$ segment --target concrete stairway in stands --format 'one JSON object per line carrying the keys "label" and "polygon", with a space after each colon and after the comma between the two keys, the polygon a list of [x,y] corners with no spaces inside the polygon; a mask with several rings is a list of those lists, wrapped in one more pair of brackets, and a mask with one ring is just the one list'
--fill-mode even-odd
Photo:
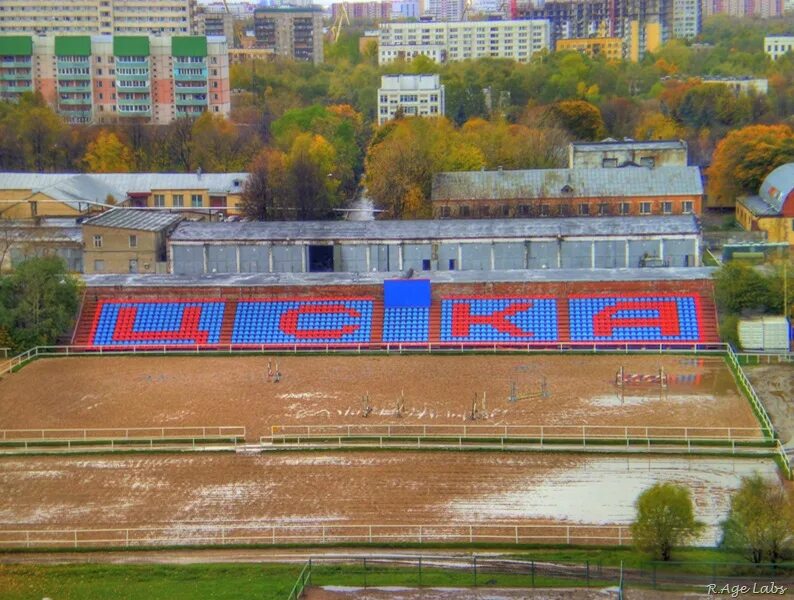
{"label": "concrete stairway in stands", "polygon": [[91,344],[90,336],[96,313],[99,303],[99,295],[89,291],[85,293],[80,314],[79,314],[71,341],[71,345],[86,346]]}

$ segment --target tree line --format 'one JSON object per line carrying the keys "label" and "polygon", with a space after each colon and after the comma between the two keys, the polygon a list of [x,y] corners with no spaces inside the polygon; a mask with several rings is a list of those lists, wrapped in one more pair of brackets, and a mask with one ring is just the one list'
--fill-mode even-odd
{"label": "tree line", "polygon": [[[794,498],[778,481],[769,480],[756,473],[742,478],[739,487],[731,496],[727,518],[721,524],[722,536],[720,547],[743,557],[754,564],[767,563],[777,563],[791,559],[794,546]],[[672,558],[674,550],[696,539],[703,532],[704,524],[696,519],[691,493],[685,486],[667,482],[655,484],[643,492],[636,501],[636,517],[630,528],[636,548],[648,553],[656,560],[668,561]]]}
{"label": "tree line", "polygon": [[[378,67],[376,47],[358,48],[361,31],[350,30],[328,47],[326,64],[257,61],[232,66],[233,109],[230,120],[207,113],[195,120],[181,119],[160,127],[135,121],[103,126],[69,126],[34,93],[17,104],[0,103],[0,169],[12,171],[185,172],[253,171],[259,177],[246,201],[249,216],[256,218],[323,218],[334,214],[333,209],[352,197],[363,182],[385,214],[397,218],[428,215],[430,178],[438,171],[477,168],[541,168],[565,166],[564,147],[567,141],[630,137],[636,139],[683,139],[688,142],[691,163],[709,168],[709,196],[728,202],[743,194],[756,193],[763,177],[775,166],[794,159],[794,57],[788,56],[773,63],[762,51],[763,35],[794,26],[794,18],[771,20],[732,19],[722,16],[707,19],[697,45],[674,39],[638,63],[592,59],[575,52],[540,53],[525,65],[502,59],[469,60],[438,65],[425,57]],[[434,123],[417,123],[415,118],[376,127],[377,90],[383,73],[438,73],[446,89],[446,115]],[[702,82],[705,75],[757,75],[769,78],[769,94],[736,94],[723,85]]]}

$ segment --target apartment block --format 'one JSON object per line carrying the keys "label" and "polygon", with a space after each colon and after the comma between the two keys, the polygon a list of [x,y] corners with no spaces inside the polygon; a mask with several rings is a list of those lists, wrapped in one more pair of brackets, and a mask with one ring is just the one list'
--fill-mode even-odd
{"label": "apartment block", "polygon": [[789,52],[794,51],[794,36],[771,36],[765,37],[764,44],[765,53],[770,56],[774,60],[776,60]]}
{"label": "apartment block", "polygon": [[401,59],[409,61],[417,55],[424,55],[439,63],[453,61],[491,57],[512,59],[518,62],[528,62],[535,53],[550,49],[549,22],[542,20],[516,20],[508,21],[430,22],[381,24],[379,32],[379,64],[383,65]]}
{"label": "apartment block", "polygon": [[709,16],[715,14],[725,14],[730,16],[741,17],[757,16],[763,18],[777,17],[782,15],[787,8],[786,3],[782,0],[703,0],[703,12],[704,16]]}
{"label": "apartment block", "polygon": [[384,1],[370,1],[366,2],[334,2],[331,6],[331,16],[334,21],[343,14],[342,11],[346,11],[348,18],[351,22],[374,21],[387,21],[391,19],[392,11],[392,3]]}
{"label": "apartment block", "polygon": [[674,0],[549,0],[542,3],[537,2],[519,6],[519,14],[521,18],[544,19],[549,22],[552,47],[556,47],[557,41],[565,39],[585,39],[597,37],[612,38],[621,38],[623,42],[625,59],[636,61],[640,60],[646,52],[652,52],[673,36]]}
{"label": "apartment block", "polygon": [[168,35],[197,34],[197,0],[69,0],[58,2],[51,0],[1,0],[0,5],[0,35],[9,34],[97,34],[104,35],[157,33]]}
{"label": "apartment block", "polygon": [[455,22],[464,20],[464,12],[466,4],[465,0],[427,0],[427,5],[425,15],[433,17],[435,21],[444,21]]}
{"label": "apartment block", "polygon": [[556,51],[564,51],[566,50],[577,51],[592,58],[603,57],[610,61],[615,60],[619,60],[623,58],[623,42],[621,38],[593,37],[595,38],[587,38],[561,39],[556,41]]}
{"label": "apartment block", "polygon": [[381,77],[381,86],[378,92],[378,124],[380,125],[392,119],[400,112],[405,116],[431,117],[442,116],[445,110],[444,86],[440,82],[439,75],[421,74],[417,75],[387,75]]}
{"label": "apartment block", "polygon": [[698,35],[702,28],[702,9],[701,0],[673,0],[673,37],[681,39],[692,39]]}
{"label": "apartment block", "polygon": [[200,14],[198,19],[199,27],[199,35],[210,37],[224,37],[227,42],[227,47],[232,48],[235,46],[234,41],[234,18],[232,14],[224,12],[205,12]]}
{"label": "apartment block", "polygon": [[71,123],[110,123],[132,118],[155,124],[166,124],[179,117],[199,116],[205,110],[228,117],[230,106],[228,51],[225,38],[193,36],[0,36],[0,98],[14,102],[23,92],[38,91],[55,110]]}
{"label": "apartment block", "polygon": [[323,13],[321,8],[312,6],[300,7],[283,6],[279,7],[259,7],[254,12],[254,29],[257,47],[271,50],[278,56],[320,64],[324,61],[323,46]]}

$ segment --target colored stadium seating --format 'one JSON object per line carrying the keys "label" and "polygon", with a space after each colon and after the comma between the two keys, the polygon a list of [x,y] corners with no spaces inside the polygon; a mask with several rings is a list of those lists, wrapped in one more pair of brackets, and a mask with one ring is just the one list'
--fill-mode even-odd
{"label": "colored stadium seating", "polygon": [[608,297],[582,297],[569,299],[571,341],[598,342],[696,342],[701,340],[698,309],[696,298],[691,295],[675,296],[625,297],[620,296]]}
{"label": "colored stadium seating", "polygon": [[266,344],[278,345],[347,344],[362,344],[370,342],[373,301],[368,299],[315,299],[287,301],[278,300],[266,301],[243,301],[238,303],[231,343],[255,345]]}
{"label": "colored stadium seating", "polygon": [[225,305],[217,301],[195,302],[176,302],[138,301],[136,302],[103,302],[99,305],[91,339],[94,345],[103,346],[122,346],[162,344],[218,344]]}
{"label": "colored stadium seating", "polygon": [[435,298],[430,306],[385,306],[379,298],[317,298],[226,299],[192,300],[175,298],[159,300],[104,297],[85,304],[75,335],[78,344],[120,348],[138,345],[231,345],[242,347],[342,346],[376,344],[522,345],[658,343],[717,343],[715,308],[711,298],[696,292],[666,294],[616,293],[607,294],[587,294],[548,296],[455,296]]}
{"label": "colored stadium seating", "polygon": [[429,317],[430,311],[429,307],[395,307],[385,309],[384,314],[382,340],[387,343],[426,343],[429,338]]}
{"label": "colored stadium seating", "polygon": [[477,343],[510,342],[530,343],[535,342],[552,342],[558,340],[557,317],[557,300],[552,298],[481,298],[441,299],[441,324],[440,337],[442,342]]}

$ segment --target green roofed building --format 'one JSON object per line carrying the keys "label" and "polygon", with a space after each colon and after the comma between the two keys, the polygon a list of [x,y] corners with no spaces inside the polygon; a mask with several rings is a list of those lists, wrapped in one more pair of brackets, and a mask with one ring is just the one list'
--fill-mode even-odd
{"label": "green roofed building", "polygon": [[66,35],[44,36],[0,35],[0,99],[15,101],[25,92],[40,91],[47,102],[70,123],[110,123],[133,119],[146,123],[166,124],[179,117],[195,117],[206,111],[226,116],[230,113],[228,47],[225,37],[133,35]]}
{"label": "green roofed building", "polygon": [[22,94],[33,90],[32,38],[28,36],[0,36],[0,100],[15,101]]}

